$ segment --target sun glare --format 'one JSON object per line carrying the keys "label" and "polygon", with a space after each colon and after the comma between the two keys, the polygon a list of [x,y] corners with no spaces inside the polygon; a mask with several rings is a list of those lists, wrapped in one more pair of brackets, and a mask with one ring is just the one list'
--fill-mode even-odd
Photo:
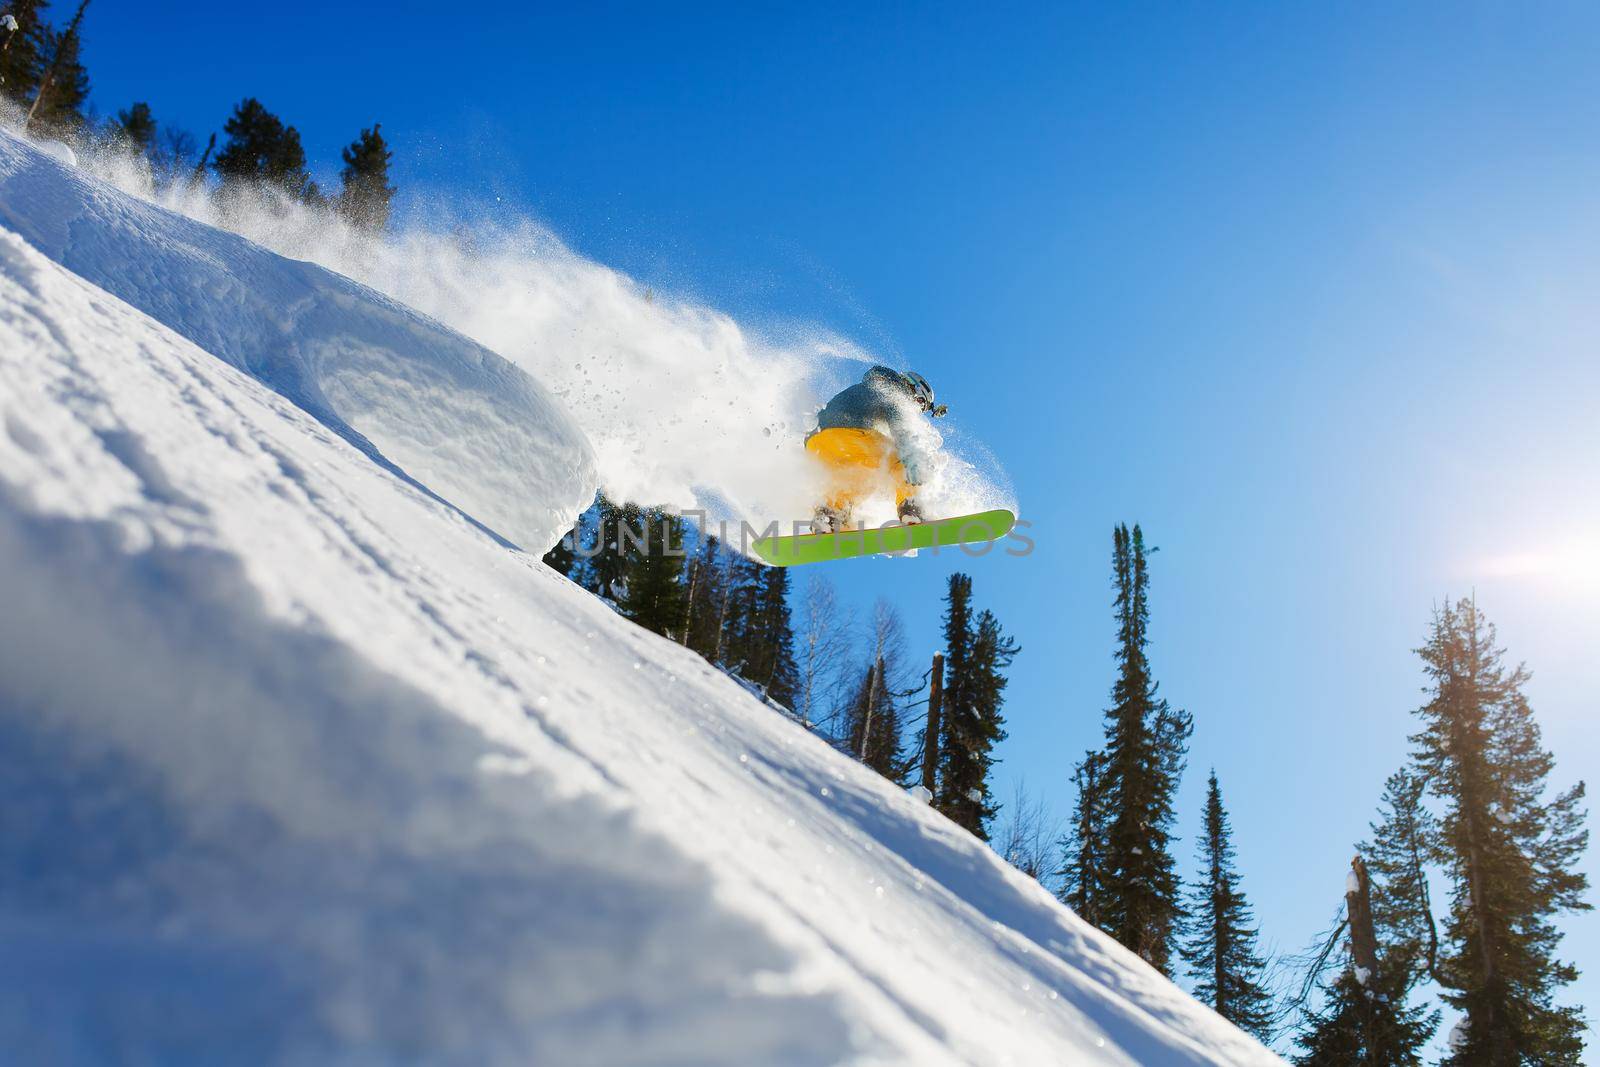
{"label": "sun glare", "polygon": [[1470,567],[1470,576],[1493,580],[1524,581],[1565,591],[1588,591],[1600,588],[1600,535],[1550,545],[1516,550],[1487,556],[1479,559]]}

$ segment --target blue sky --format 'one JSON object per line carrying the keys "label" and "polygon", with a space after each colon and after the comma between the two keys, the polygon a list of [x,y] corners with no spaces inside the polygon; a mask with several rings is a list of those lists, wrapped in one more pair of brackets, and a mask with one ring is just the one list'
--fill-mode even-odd
{"label": "blue sky", "polygon": [[[1584,5],[1038,5],[808,5],[798,14],[739,4],[693,12],[681,6],[340,4],[221,5],[173,2],[90,8],[86,55],[102,111],[139,99],[205,138],[241,96],[256,95],[300,129],[325,181],[358,128],[380,119],[395,149],[398,184],[537,215],[584,253],[747,318],[821,322],[929,376],[963,431],[989,444],[1009,472],[1039,546],[1028,559],[876,561],[827,568],[854,601],[887,595],[907,613],[918,650],[933,650],[944,575],[961,567],[1025,649],[1014,668],[1000,795],[1017,774],[1066,812],[1070,763],[1096,741],[1111,679],[1110,534],[1117,521],[1141,522],[1154,544],[1152,658],[1165,695],[1194,714],[1197,729],[1181,801],[1181,861],[1189,869],[1206,770],[1215,765],[1233,818],[1244,879],[1268,940],[1293,949],[1321,928],[1338,904],[1351,845],[1364,834],[1386,775],[1402,762],[1422,679],[1415,656],[1435,602],[1474,591],[1511,653],[1535,671],[1530,693],[1558,763],[1556,784],[1600,777],[1594,726],[1600,670],[1600,338],[1600,9]],[[1566,956],[1600,969],[1600,918],[1567,920]],[[1572,997],[1600,1011],[1600,972],[1586,975]]]}

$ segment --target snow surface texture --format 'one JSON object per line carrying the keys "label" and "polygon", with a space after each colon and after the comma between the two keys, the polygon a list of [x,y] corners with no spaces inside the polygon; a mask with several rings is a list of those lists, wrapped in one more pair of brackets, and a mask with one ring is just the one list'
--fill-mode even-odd
{"label": "snow surface texture", "polygon": [[[837,336],[797,326],[754,331],[724,313],[656,291],[572,252],[545,229],[525,219],[486,225],[477,219],[452,222],[449,205],[429,205],[430,228],[406,227],[381,243],[295,203],[219,205],[215,198],[179,184],[156,193],[144,165],[85,152],[85,165],[125,190],[207,223],[227,228],[288,256],[316,262],[357,279],[471,337],[520,366],[560,397],[596,448],[601,486],[615,499],[706,512],[713,522],[765,524],[809,519],[823,492],[802,444],[821,406],[839,388],[858,380],[876,358]],[[956,414],[927,426],[947,447],[920,494],[928,515],[956,515],[1017,506],[1004,472],[982,443],[960,429],[961,397],[944,396]],[[857,517],[874,524],[895,518],[892,499],[858,511]]]}
{"label": "snow surface texture", "polygon": [[104,186],[0,131],[0,222],[70,270],[143,311],[206,350],[258,378],[345,436],[380,456],[511,541],[540,553],[555,543],[593,498],[596,483],[592,452],[582,432],[542,387],[505,360],[390,299],[316,265],[287,261],[237,236],[190,221]]}
{"label": "snow surface texture", "polygon": [[[60,265],[11,228],[19,212],[8,196],[0,231],[0,795],[0,1045],[15,1062],[714,1064],[1269,1064],[1277,1059],[1075,916],[970,835],[765,706],[686,649],[648,634],[389,467],[284,394]],[[263,257],[244,292],[224,259],[191,298],[251,304],[299,275],[301,265]],[[126,247],[117,227],[157,226],[160,242],[188,243],[191,224],[84,209],[70,247]],[[566,455],[521,457],[565,470]],[[424,360],[395,366],[431,376]],[[74,181],[61,194],[99,194]]]}

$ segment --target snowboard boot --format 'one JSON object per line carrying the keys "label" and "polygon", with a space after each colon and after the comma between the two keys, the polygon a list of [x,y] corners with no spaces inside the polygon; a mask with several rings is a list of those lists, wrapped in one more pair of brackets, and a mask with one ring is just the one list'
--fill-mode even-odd
{"label": "snowboard boot", "polygon": [[850,516],[848,510],[837,508],[827,505],[819,505],[810,524],[813,533],[826,534],[840,532],[848,527]]}

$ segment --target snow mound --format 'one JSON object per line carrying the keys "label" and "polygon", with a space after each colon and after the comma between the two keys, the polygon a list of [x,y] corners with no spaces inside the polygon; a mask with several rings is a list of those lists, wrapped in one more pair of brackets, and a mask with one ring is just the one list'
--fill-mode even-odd
{"label": "snow mound", "polygon": [[596,484],[593,450],[563,407],[524,372],[491,352],[392,300],[317,265],[289,260],[242,239],[139,200],[60,164],[38,149],[0,130],[0,222],[55,261],[273,388],[327,425],[515,543],[539,552],[553,545],[594,497]]}
{"label": "snow mound", "polygon": [[[923,803],[823,744],[685,649],[635,628],[590,596],[383,465],[260,367],[217,355],[63,267],[5,228],[19,218],[14,171],[0,197],[0,726],[0,1044],[16,1062],[399,1062],[645,1064],[1270,1064],[1278,1060],[1098,932]],[[283,266],[220,240],[213,277],[197,255],[180,318],[192,326],[243,302],[262,315],[240,325],[272,329],[253,280],[276,292]],[[42,205],[75,224],[68,252],[117,240],[118,213]],[[326,329],[371,322],[367,299],[328,305]],[[428,359],[391,363],[443,389]],[[100,196],[91,186],[53,182],[58,192]]]}
{"label": "snow mound", "polygon": [[61,141],[53,140],[41,140],[33,143],[40,152],[62,163],[72,167],[78,166],[77,155],[71,147]]}

